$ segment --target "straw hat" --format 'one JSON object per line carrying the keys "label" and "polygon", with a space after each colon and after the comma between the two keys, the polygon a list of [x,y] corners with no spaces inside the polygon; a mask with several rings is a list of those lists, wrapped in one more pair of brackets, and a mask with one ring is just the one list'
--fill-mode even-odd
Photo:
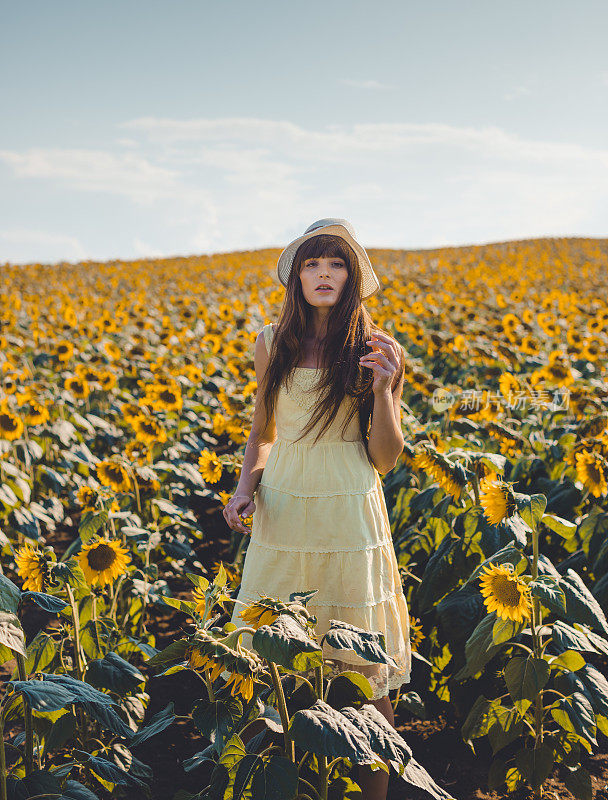
{"label": "straw hat", "polygon": [[277,267],[278,277],[282,284],[286,286],[293,262],[294,257],[300,245],[305,241],[315,236],[328,234],[338,236],[345,240],[352,248],[357,256],[362,275],[361,296],[362,300],[373,294],[380,288],[380,284],[365,250],[357,240],[353,226],[348,220],[339,218],[325,218],[314,222],[307,228],[303,235],[292,241],[283,251],[279,257]]}

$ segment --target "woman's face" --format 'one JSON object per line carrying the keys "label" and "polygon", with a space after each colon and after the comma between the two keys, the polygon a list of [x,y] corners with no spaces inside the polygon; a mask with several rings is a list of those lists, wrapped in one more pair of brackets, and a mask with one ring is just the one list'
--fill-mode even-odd
{"label": "woman's face", "polygon": [[[304,298],[311,306],[333,306],[337,301],[348,278],[348,268],[344,259],[340,257],[318,257],[305,260],[300,270],[300,277]],[[330,289],[319,289],[323,285],[331,287]]]}

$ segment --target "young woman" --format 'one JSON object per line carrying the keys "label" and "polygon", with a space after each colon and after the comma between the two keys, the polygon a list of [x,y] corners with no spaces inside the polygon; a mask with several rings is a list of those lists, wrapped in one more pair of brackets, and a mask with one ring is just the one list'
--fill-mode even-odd
{"label": "young woman", "polygon": [[[325,657],[334,660],[336,670],[355,670],[367,676],[374,692],[374,703],[392,725],[394,721],[388,693],[410,679],[411,658],[408,611],[401,585],[380,476],[393,468],[403,448],[400,406],[404,377],[404,348],[374,325],[361,301],[381,288],[366,252],[356,239],[352,225],[345,219],[323,219],[314,223],[281,253],[277,275],[288,291],[277,324],[266,324],[256,339],[254,359],[258,388],[252,424],[237,489],[223,510],[230,528],[251,534],[238,598],[245,605],[265,594],[286,601],[293,592],[319,590],[306,607],[318,618],[317,633],[322,637],[333,618],[385,635],[387,651],[398,668],[367,663],[352,651],[337,651],[324,644]],[[389,776],[366,769],[359,772],[364,798],[385,798]],[[238,600],[232,622],[243,626]],[[254,513],[251,531],[241,520]]]}

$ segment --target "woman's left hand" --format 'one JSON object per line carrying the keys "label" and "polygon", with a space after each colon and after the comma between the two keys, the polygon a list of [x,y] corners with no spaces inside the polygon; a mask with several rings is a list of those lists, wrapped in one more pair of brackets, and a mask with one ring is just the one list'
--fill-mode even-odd
{"label": "woman's left hand", "polygon": [[375,395],[392,392],[392,384],[400,368],[400,359],[398,351],[398,345],[388,335],[381,333],[375,333],[366,343],[371,346],[373,351],[360,357],[360,365],[372,369],[374,373],[373,390]]}

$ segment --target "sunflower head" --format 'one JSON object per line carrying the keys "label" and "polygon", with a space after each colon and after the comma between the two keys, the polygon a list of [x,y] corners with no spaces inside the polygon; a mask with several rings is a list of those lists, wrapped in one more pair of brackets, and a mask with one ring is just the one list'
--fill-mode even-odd
{"label": "sunflower head", "polygon": [[281,612],[275,606],[275,602],[262,599],[252,603],[239,613],[244,622],[256,629],[265,625],[271,625],[277,619]]}
{"label": "sunflower head", "polygon": [[230,687],[231,696],[241,695],[247,702],[253,696],[254,684],[259,681],[259,677],[265,670],[262,659],[255,652],[246,650],[240,645],[238,638],[238,631],[234,631],[224,638],[217,638],[205,630],[199,629],[193,636],[186,652],[189,666],[194,669],[202,669],[208,672],[209,681],[214,682],[224,672],[231,673],[225,685]]}
{"label": "sunflower head", "polygon": [[493,564],[485,567],[481,574],[480,583],[480,591],[484,598],[484,602],[489,613],[496,611],[497,616],[504,620],[510,620],[516,622],[521,622],[530,618],[532,609],[529,587],[515,572],[511,564]]}
{"label": "sunflower head", "polygon": [[125,573],[130,561],[129,550],[118,541],[93,538],[82,547],[77,557],[86,579],[90,584],[102,586],[111,584],[121,575]]}
{"label": "sunflower head", "polygon": [[50,581],[50,567],[51,561],[50,554],[43,551],[33,544],[27,543],[18,550],[15,556],[15,560],[19,576],[24,580],[22,589],[43,592],[48,588]]}
{"label": "sunflower head", "polygon": [[495,473],[491,473],[480,481],[480,503],[489,522],[496,525],[515,512],[516,506],[512,490],[511,484],[504,482]]}
{"label": "sunflower head", "polygon": [[417,652],[418,648],[424,637],[421,621],[415,617],[410,617],[410,642],[412,651]]}

